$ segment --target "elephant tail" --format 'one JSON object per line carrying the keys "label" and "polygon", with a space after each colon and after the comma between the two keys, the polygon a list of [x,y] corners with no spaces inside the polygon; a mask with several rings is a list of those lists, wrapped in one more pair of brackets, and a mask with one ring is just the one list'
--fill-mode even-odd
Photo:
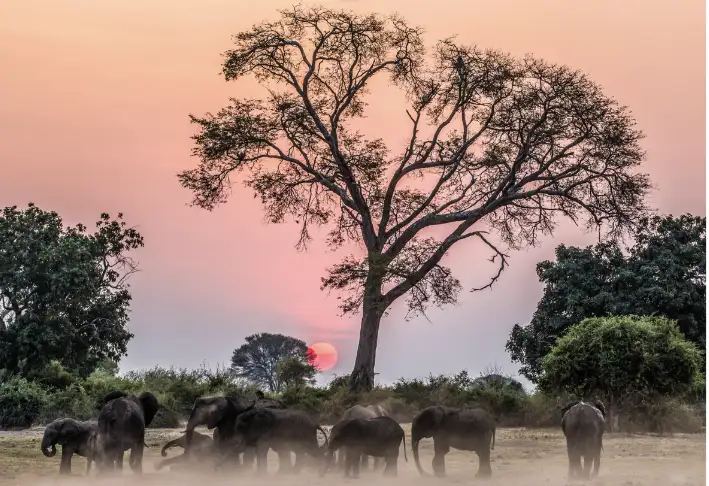
{"label": "elephant tail", "polygon": [[326,431],[319,425],[318,424],[317,430],[320,430],[323,435],[325,439],[325,446],[329,445],[328,444],[328,437]]}

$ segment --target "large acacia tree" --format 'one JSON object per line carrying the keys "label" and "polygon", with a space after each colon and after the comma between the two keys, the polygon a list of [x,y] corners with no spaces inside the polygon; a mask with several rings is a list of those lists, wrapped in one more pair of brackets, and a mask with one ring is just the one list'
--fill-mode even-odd
{"label": "large acacia tree", "polygon": [[[226,52],[222,70],[227,81],[253,75],[265,89],[262,99],[237,98],[217,113],[191,119],[199,126],[194,153],[199,159],[198,167],[179,173],[180,183],[194,194],[193,204],[210,210],[227,199],[234,178],[239,177],[260,196],[270,221],[277,223],[291,218],[300,224],[299,248],[310,241],[312,226],[328,225],[328,243],[336,248],[347,242],[357,242],[363,251],[330,268],[322,288],[343,291],[342,311],[362,311],[359,345],[350,385],[353,392],[372,388],[379,326],[384,313],[398,299],[406,294],[409,311],[423,312],[427,306],[454,302],[461,285],[441,260],[453,245],[464,240],[478,240],[489,248],[499,268],[484,289],[492,285],[507,264],[505,249],[536,243],[539,235],[552,233],[558,215],[602,228],[613,236],[633,224],[645,210],[644,196],[650,185],[646,175],[634,172],[644,155],[639,143],[642,136],[628,110],[606,95],[581,72],[529,57],[519,60],[500,52],[461,45],[450,39],[440,41],[427,53],[420,30],[396,16],[359,15],[346,11],[298,7],[281,12],[278,20],[260,23],[234,37],[234,48]],[[366,115],[366,92],[374,78],[384,78],[406,94],[408,125],[401,123],[406,143],[390,149],[381,138],[370,138],[353,127],[353,121]]]}

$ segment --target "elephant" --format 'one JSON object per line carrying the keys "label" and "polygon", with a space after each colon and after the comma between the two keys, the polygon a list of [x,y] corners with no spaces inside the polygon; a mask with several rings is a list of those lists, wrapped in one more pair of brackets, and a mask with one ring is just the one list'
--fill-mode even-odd
{"label": "elephant", "polygon": [[479,461],[478,477],[490,477],[492,473],[490,462],[490,451],[494,450],[496,423],[492,416],[482,409],[478,408],[453,408],[442,406],[431,406],[420,412],[413,420],[411,436],[412,448],[417,468],[421,476],[429,476],[420,465],[418,449],[420,440],[424,438],[433,438],[434,444],[434,457],[432,463],[435,475],[439,477],[445,476],[445,456],[449,451],[451,447],[460,450],[477,452]]}
{"label": "elephant", "polygon": [[[258,475],[266,472],[268,450],[272,449],[279,455],[279,473],[293,472],[299,473],[304,464],[303,457],[306,453],[317,461],[322,460],[322,454],[317,437],[317,431],[321,430],[327,444],[327,435],[324,429],[305,412],[291,409],[253,408],[238,416],[235,423],[235,436],[232,443],[238,448],[255,447],[257,468]],[[295,452],[296,456],[295,467],[290,466],[290,451]]]}
{"label": "elephant", "polygon": [[129,464],[134,473],[142,474],[142,461],[145,444],[145,431],[159,410],[159,403],[155,395],[147,391],[137,396],[129,396],[122,391],[112,392],[107,396],[99,414],[96,455],[100,460],[95,461],[101,470],[111,470],[115,468],[122,470],[124,450],[131,449]]}
{"label": "elephant", "polygon": [[[597,401],[592,404],[584,401],[570,403],[561,409],[562,420],[561,427],[566,439],[569,464],[568,476],[570,480],[574,477],[591,478],[591,466],[593,466],[593,476],[597,476],[600,468],[600,456],[603,448],[602,441],[605,428],[605,419],[606,411],[602,402]],[[581,462],[583,456],[583,469]]]}
{"label": "elephant", "polygon": [[[365,419],[379,417],[388,416],[385,410],[379,405],[374,405],[364,406],[357,404],[344,411],[340,421],[344,421],[356,418]],[[345,467],[343,457],[346,456],[346,447],[337,452],[337,465],[339,469],[343,469]],[[365,454],[361,454],[361,468],[366,470],[369,465],[369,456]],[[377,470],[383,460],[378,457],[373,460],[373,470]]]}
{"label": "elephant", "polygon": [[355,478],[359,477],[360,456],[365,454],[385,460],[384,476],[397,476],[399,451],[402,441],[404,445],[404,455],[407,462],[405,436],[403,428],[392,418],[384,416],[371,418],[354,418],[337,423],[330,432],[329,442],[324,446],[327,450],[325,464],[321,471],[321,477],[325,474],[332,460],[332,453],[343,447],[345,451],[345,477],[351,476]]}
{"label": "elephant", "polygon": [[71,418],[62,418],[53,421],[46,426],[41,444],[42,453],[47,457],[54,457],[56,453],[56,445],[62,445],[62,456],[59,470],[59,474],[71,474],[71,458],[74,453],[87,459],[87,476],[90,470],[94,454],[95,438],[97,431],[97,423],[90,421],[78,421]]}
{"label": "elephant", "polygon": [[[212,456],[214,452],[214,443],[212,438],[207,435],[194,431],[192,439],[192,446],[195,458],[203,459]],[[165,443],[161,450],[161,455],[166,458],[168,448],[179,447],[186,449],[186,433],[180,437],[172,440]],[[184,453],[175,457],[161,461],[155,468],[160,471],[162,468],[186,461],[186,454]],[[214,434],[217,435],[217,430]]]}
{"label": "elephant", "polygon": [[[258,391],[254,401],[250,403],[228,397],[208,397],[198,398],[194,404],[186,428],[185,455],[190,456],[192,452],[192,442],[195,428],[204,425],[210,430],[216,428],[214,438],[215,452],[222,455],[228,454],[231,450],[227,445],[234,436],[234,428],[237,417],[251,408],[262,408],[283,409],[287,408],[285,404],[279,400],[266,398],[262,392]],[[255,450],[248,448],[244,452],[244,466],[252,466],[255,458]]]}

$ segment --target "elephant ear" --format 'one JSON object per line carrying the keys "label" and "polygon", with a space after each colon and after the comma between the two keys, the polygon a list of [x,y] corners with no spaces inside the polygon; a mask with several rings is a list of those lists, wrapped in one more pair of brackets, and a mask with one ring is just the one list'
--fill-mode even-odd
{"label": "elephant ear", "polygon": [[150,424],[160,408],[159,403],[155,395],[149,392],[144,392],[138,397],[138,401],[139,401],[143,410],[145,426],[147,428]]}
{"label": "elephant ear", "polygon": [[560,408],[561,417],[563,418],[568,410],[578,403],[578,401],[574,401],[565,405],[564,407]]}
{"label": "elephant ear", "polygon": [[225,397],[206,397],[204,398],[198,398],[195,402],[188,423],[188,429],[196,427],[200,425],[204,425],[210,430],[218,426],[223,419],[227,416],[228,411],[232,410],[236,407],[231,400]]}
{"label": "elephant ear", "polygon": [[601,412],[604,418],[605,418],[606,414],[606,410],[604,405],[602,401],[598,400],[594,402],[594,406]]}

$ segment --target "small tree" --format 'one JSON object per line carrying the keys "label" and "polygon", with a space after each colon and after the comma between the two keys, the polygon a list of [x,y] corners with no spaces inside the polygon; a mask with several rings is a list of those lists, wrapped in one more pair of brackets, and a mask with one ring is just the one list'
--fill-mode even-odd
{"label": "small tree", "polygon": [[571,326],[580,322],[585,318],[618,315],[657,315],[676,320],[683,335],[703,349],[706,342],[706,218],[688,215],[677,217],[669,215],[643,219],[634,232],[634,244],[624,253],[618,244],[610,242],[584,248],[568,247],[561,244],[556,250],[556,261],[542,261],[537,266],[537,273],[541,282],[545,284],[544,293],[528,326],[515,325],[506,346],[513,360],[522,364],[521,373],[536,383],[541,372],[541,360],[560,336],[564,335]]}
{"label": "small tree", "polygon": [[137,264],[127,255],[130,251],[143,246],[143,238],[135,229],[127,227],[120,212],[115,220],[106,213],[101,214],[94,233],[89,233],[83,224],[66,228],[57,212],[45,211],[30,203],[24,211],[14,206],[4,208],[0,213],[0,369],[26,376],[56,360],[68,371],[87,377],[101,361],[108,359],[118,362],[126,353],[127,342],[134,336],[126,328],[131,297],[126,280],[137,270]]}
{"label": "small tree", "polygon": [[313,365],[305,361],[298,357],[289,356],[280,360],[277,365],[277,380],[283,389],[287,389],[300,386],[311,385],[315,384],[315,376],[319,370]]}
{"label": "small tree", "polygon": [[[267,387],[269,391],[276,393],[281,391],[284,384],[283,377],[294,380],[295,365],[291,359],[307,365],[301,369],[304,373],[308,363],[309,353],[308,347],[305,342],[299,339],[281,334],[263,333],[257,333],[246,337],[246,343],[235,350],[231,360],[232,367],[237,377],[244,378],[257,385]],[[279,363],[286,364],[285,374],[279,372]],[[281,372],[285,371],[280,367]]]}
{"label": "small tree", "polygon": [[540,380],[540,387],[548,392],[563,391],[584,398],[599,396],[609,402],[612,427],[617,428],[618,410],[625,397],[641,395],[650,400],[687,393],[699,373],[702,358],[700,349],[683,337],[674,321],[659,317],[619,316],[621,317],[591,318],[571,327],[542,360],[543,373]]}
{"label": "small tree", "polygon": [[[347,242],[358,243],[364,254],[349,256],[329,270],[322,288],[345,292],[341,307],[344,313],[362,311],[360,338],[350,385],[353,392],[372,389],[380,321],[389,307],[405,294],[410,312],[423,312],[431,304],[442,306],[455,301],[461,285],[441,260],[456,242],[476,240],[490,249],[499,268],[484,289],[493,285],[507,264],[506,254],[487,231],[495,230],[504,244],[513,249],[537,243],[539,235],[552,233],[558,215],[607,229],[612,236],[632,225],[646,210],[643,201],[649,185],[646,175],[634,172],[644,155],[639,143],[642,137],[627,109],[608,97],[581,72],[528,57],[521,61],[499,52],[460,45],[449,39],[437,43],[427,58],[420,30],[396,16],[362,15],[320,7],[308,8],[297,6],[282,12],[280,20],[262,23],[235,36],[235,47],[226,53],[222,71],[227,81],[253,74],[269,93],[264,99],[235,99],[217,114],[191,118],[201,131],[194,136],[199,167],[179,173],[180,183],[194,194],[193,204],[210,210],[228,199],[233,176],[246,175],[245,182],[262,199],[269,221],[279,223],[290,217],[301,225],[297,248],[304,248],[310,239],[312,226],[329,225],[328,243],[335,249]],[[366,113],[365,93],[375,79],[385,77],[405,94],[411,107],[405,112],[410,121],[402,147],[390,151],[381,138],[368,138],[352,125]]]}

